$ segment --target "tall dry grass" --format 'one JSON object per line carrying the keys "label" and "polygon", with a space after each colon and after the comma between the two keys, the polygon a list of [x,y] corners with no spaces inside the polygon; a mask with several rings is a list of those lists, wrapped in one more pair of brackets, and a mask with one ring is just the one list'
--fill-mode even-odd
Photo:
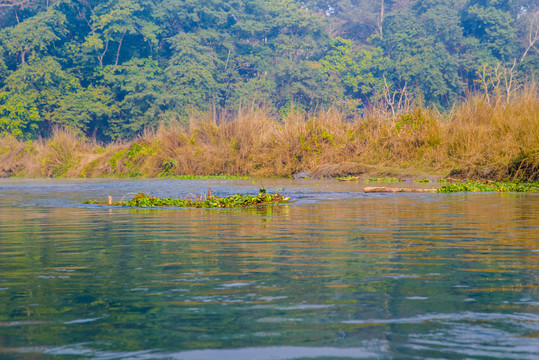
{"label": "tall dry grass", "polygon": [[[444,147],[445,163],[446,167],[475,168],[482,168],[488,178],[488,172],[506,174],[515,177],[531,177],[537,179],[539,174],[539,99],[537,88],[532,84],[525,88],[521,93],[508,103],[500,101],[491,106],[484,98],[478,97],[470,98],[456,109],[449,120],[444,125],[443,143]],[[533,166],[527,170],[523,172],[513,168],[522,160],[525,166]]]}
{"label": "tall dry grass", "polygon": [[0,138],[0,176],[50,177],[55,176],[78,177],[123,176],[213,175],[218,174],[265,176],[289,176],[300,171],[313,169],[323,164],[349,162],[378,166],[405,167],[423,171],[447,173],[453,169],[459,169],[465,176],[537,178],[539,171],[539,98],[536,86],[530,85],[524,89],[508,103],[487,101],[482,96],[471,96],[453,109],[449,114],[443,114],[434,109],[417,106],[408,107],[403,113],[378,107],[363,118],[357,118],[351,121],[336,109],[321,110],[314,114],[300,114],[292,112],[283,119],[274,118],[263,107],[239,111],[234,119],[216,124],[213,116],[193,118],[187,127],[179,124],[173,124],[145,132],[132,142],[109,144],[103,147],[93,141],[79,137],[70,131],[57,129],[51,138],[30,142],[22,142],[10,137]]}

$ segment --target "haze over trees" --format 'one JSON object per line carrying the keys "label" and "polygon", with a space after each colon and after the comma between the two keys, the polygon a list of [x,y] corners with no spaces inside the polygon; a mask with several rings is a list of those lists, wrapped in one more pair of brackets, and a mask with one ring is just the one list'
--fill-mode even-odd
{"label": "haze over trees", "polygon": [[539,76],[539,8],[534,0],[328,0],[321,1],[267,0],[0,0],[0,136],[9,134],[23,140],[49,135],[55,126],[68,127],[102,140],[131,138],[145,128],[175,121],[186,122],[190,115],[209,112],[222,119],[242,106],[262,105],[276,114],[334,106],[353,116],[380,102],[389,108],[397,98],[413,99],[445,110],[472,91],[510,95],[523,83]]}

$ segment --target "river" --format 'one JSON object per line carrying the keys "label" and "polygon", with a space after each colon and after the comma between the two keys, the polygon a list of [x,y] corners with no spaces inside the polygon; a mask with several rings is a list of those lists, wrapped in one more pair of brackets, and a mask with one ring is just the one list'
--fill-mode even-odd
{"label": "river", "polygon": [[332,180],[262,180],[266,190],[281,188],[296,202],[289,205],[235,209],[152,209],[110,208],[81,204],[87,199],[104,200],[110,195],[116,200],[129,193],[140,191],[159,196],[182,196],[204,193],[211,187],[213,194],[257,193],[262,182],[249,180],[48,180],[0,179],[0,359],[233,359],[237,360],[340,359],[539,359],[539,194],[496,193],[410,194],[363,194],[361,183],[343,183]]}

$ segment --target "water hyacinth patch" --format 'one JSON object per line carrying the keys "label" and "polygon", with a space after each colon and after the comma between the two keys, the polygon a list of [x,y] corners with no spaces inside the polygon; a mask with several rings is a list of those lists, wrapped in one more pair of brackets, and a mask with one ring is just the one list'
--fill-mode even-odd
{"label": "water hyacinth patch", "polygon": [[358,181],[359,178],[356,176],[351,176],[351,175],[349,176],[337,177],[336,180],[341,181]]}
{"label": "water hyacinth patch", "polygon": [[436,191],[441,193],[462,192],[534,192],[539,192],[539,182],[530,182],[526,183],[512,182],[491,182],[485,183],[474,181],[468,181],[464,182],[457,182],[446,185]]}
{"label": "water hyacinth patch", "polygon": [[116,202],[109,200],[109,202],[99,202],[91,200],[84,202],[87,204],[97,204],[103,206],[120,206],[143,207],[182,207],[205,208],[229,208],[246,207],[258,205],[275,204],[281,204],[293,202],[289,197],[285,197],[284,191],[271,194],[264,189],[260,189],[259,195],[255,195],[245,194],[247,195],[238,194],[226,197],[219,197],[211,194],[209,189],[207,194],[196,197],[190,194],[191,197],[183,198],[172,198],[174,197],[162,198],[141,193],[137,193],[131,200],[125,201],[121,200]]}
{"label": "water hyacinth patch", "polygon": [[247,180],[253,178],[249,176],[231,175],[168,175],[164,176],[159,176],[157,177],[169,179],[187,180],[210,179],[221,179],[228,180],[226,179],[241,180]]}
{"label": "water hyacinth patch", "polygon": [[388,183],[395,183],[402,182],[403,180],[399,178],[391,177],[386,177],[380,178],[370,177],[372,178],[364,179],[365,184],[366,183],[375,183],[379,182]]}

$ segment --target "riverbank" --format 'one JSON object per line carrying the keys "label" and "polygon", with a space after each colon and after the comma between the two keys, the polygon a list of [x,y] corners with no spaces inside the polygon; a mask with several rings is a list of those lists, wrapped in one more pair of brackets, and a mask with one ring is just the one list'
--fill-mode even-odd
{"label": "riverbank", "polygon": [[539,181],[539,97],[535,87],[531,87],[507,104],[501,101],[488,103],[479,97],[471,97],[447,114],[418,106],[403,113],[390,116],[374,111],[361,118],[350,120],[342,113],[335,110],[326,110],[310,115],[291,113],[283,119],[278,119],[262,109],[253,109],[239,113],[233,120],[216,123],[209,118],[191,119],[189,126],[170,124],[147,132],[130,142],[117,142],[105,145],[79,136],[67,130],[57,130],[51,138],[24,142],[8,136],[0,139],[0,177],[76,177],[85,178],[108,177],[165,177],[185,175],[224,175],[266,177],[291,177],[305,171],[304,176],[319,177],[365,176],[423,178],[426,174],[433,178],[448,176],[459,179],[517,180]]}

